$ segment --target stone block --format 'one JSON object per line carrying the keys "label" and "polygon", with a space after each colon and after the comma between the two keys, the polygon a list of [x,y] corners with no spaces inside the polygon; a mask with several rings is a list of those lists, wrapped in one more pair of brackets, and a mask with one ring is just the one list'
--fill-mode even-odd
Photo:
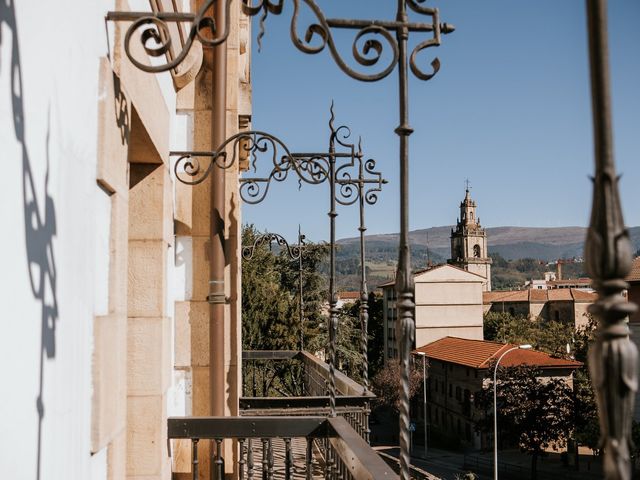
{"label": "stone block", "polygon": [[128,317],[159,317],[164,315],[164,311],[166,287],[166,276],[167,246],[163,240],[135,240],[129,242],[128,283]]}
{"label": "stone block", "polygon": [[174,339],[174,368],[182,368],[191,366],[191,327],[189,318],[191,302],[175,302],[174,326],[175,330]]}
{"label": "stone block", "polygon": [[192,395],[192,416],[207,416],[211,414],[210,404],[209,377],[209,370],[208,366],[203,367],[192,367],[192,385],[191,389]]}
{"label": "stone block", "polygon": [[158,395],[152,396],[130,396],[128,400],[127,423],[127,476],[146,476],[160,480],[163,473],[170,468],[169,458],[166,449],[166,422],[165,397]]}
{"label": "stone block", "polygon": [[[156,167],[143,164],[131,164],[131,185],[129,193],[129,238],[135,240],[147,240],[162,239],[167,240],[170,235],[167,231],[167,224],[172,230],[172,212],[171,183],[167,168],[161,165]],[[166,194],[169,189],[169,195]]]}
{"label": "stone block", "polygon": [[170,346],[171,342],[170,331],[171,322],[165,317],[152,318],[146,317],[134,317],[128,319],[127,352],[127,387],[128,395],[162,395],[168,387],[171,368]]}
{"label": "stone block", "polygon": [[111,196],[111,218],[109,246],[110,250],[109,277],[109,310],[111,314],[123,315],[125,318],[127,314],[127,301],[128,249],[128,189],[122,193],[118,192]]}
{"label": "stone block", "polygon": [[102,57],[99,64],[98,129],[97,167],[96,176],[97,182],[110,194],[127,190],[127,159],[132,107],[129,96],[126,92],[122,83],[112,70],[108,59]]}

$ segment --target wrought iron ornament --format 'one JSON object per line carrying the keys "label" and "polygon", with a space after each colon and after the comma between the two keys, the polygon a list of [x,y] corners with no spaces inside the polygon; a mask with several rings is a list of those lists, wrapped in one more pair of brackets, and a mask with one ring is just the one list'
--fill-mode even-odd
{"label": "wrought iron ornament", "polygon": [[301,257],[301,250],[300,245],[289,245],[285,238],[279,234],[275,233],[267,232],[256,237],[252,245],[242,246],[242,258],[245,260],[249,260],[252,258],[256,248],[262,245],[267,245],[271,248],[274,242],[286,251],[288,256],[292,260],[299,260]]}
{"label": "wrought iron ornament", "polygon": [[[125,21],[132,22],[125,33],[124,44],[125,53],[129,59],[138,69],[150,73],[158,73],[168,71],[176,68],[185,60],[196,39],[205,47],[212,48],[225,42],[229,36],[230,28],[230,18],[229,11],[232,0],[207,0],[196,14],[171,12],[108,12],[106,18],[111,21]],[[174,57],[171,49],[172,45],[169,23],[177,24],[181,29],[183,25],[188,24],[188,32],[181,51]],[[146,59],[138,59],[132,52],[132,41],[137,41],[141,44],[146,55],[156,58],[166,56],[167,62],[156,65],[149,65]],[[224,1],[226,10],[225,23],[222,30],[213,17],[206,13],[212,11],[218,1]]]}
{"label": "wrought iron ornament", "polygon": [[590,223],[585,248],[587,269],[598,293],[598,301],[589,309],[599,321],[596,339],[589,352],[589,365],[598,407],[601,433],[601,447],[605,448],[603,467],[605,478],[609,480],[627,480],[631,478],[630,446],[631,442],[631,423],[636,392],[638,388],[638,353],[635,344],[630,341],[626,317],[634,312],[637,306],[622,299],[622,292],[629,287],[624,280],[631,268],[632,249],[627,229],[625,228],[620,204],[613,154],[607,31],[606,0],[587,0],[587,9],[595,151],[595,167],[593,203]]}

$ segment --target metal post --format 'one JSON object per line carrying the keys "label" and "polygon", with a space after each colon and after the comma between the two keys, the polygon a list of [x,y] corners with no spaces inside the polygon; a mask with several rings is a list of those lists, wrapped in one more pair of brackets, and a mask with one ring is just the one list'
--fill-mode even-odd
{"label": "metal post", "polygon": [[299,266],[299,317],[300,339],[300,350],[303,351],[304,349],[304,312],[303,289],[303,262],[302,255],[303,243],[306,236],[301,234],[300,224],[299,226],[298,233],[298,244],[300,251],[299,260],[298,258]]}
{"label": "metal post", "polygon": [[410,262],[409,228],[409,136],[413,130],[409,127],[408,106],[407,52],[408,35],[406,5],[404,0],[398,0],[397,21],[403,24],[397,28],[396,33],[399,55],[398,65],[399,95],[399,114],[400,124],[394,131],[399,136],[400,188],[400,226],[399,255],[395,287],[397,292],[398,322],[396,327],[399,346],[401,378],[399,427],[400,435],[400,474],[401,480],[409,480],[410,456],[410,406],[409,377],[410,373],[409,356],[414,343],[415,333],[414,304],[414,285]]}
{"label": "metal post", "polygon": [[328,214],[330,219],[330,268],[329,291],[329,351],[328,355],[329,373],[330,380],[329,385],[330,407],[330,417],[336,417],[336,385],[335,378],[336,346],[338,321],[337,298],[335,288],[336,263],[335,254],[335,220],[337,216],[335,188],[336,182],[335,172],[336,170],[335,141],[337,133],[333,126],[333,111],[329,123],[331,134],[329,144],[329,175],[330,197],[330,210]]}
{"label": "metal post", "polygon": [[368,320],[369,316],[368,309],[368,291],[366,277],[365,252],[365,234],[366,230],[364,213],[365,205],[365,191],[364,164],[361,152],[359,152],[358,198],[359,202],[359,215],[360,223],[358,228],[360,235],[360,272],[361,276],[360,287],[360,308],[361,344],[363,367],[362,378],[364,389],[363,394],[367,393],[369,388],[368,367]]}
{"label": "metal post", "polygon": [[607,29],[606,0],[587,0],[587,8],[595,153],[595,167],[593,203],[589,229],[585,246],[585,257],[587,270],[593,280],[593,285],[598,294],[598,300],[588,309],[598,320],[596,339],[589,349],[589,366],[600,419],[601,443],[605,453],[603,464],[604,477],[608,480],[626,480],[631,478],[630,444],[631,440],[631,423],[638,384],[638,349],[629,339],[627,316],[635,312],[638,307],[622,298],[622,292],[629,286],[624,280],[631,268],[632,249],[628,231],[625,227],[620,202],[613,153],[613,148]]}

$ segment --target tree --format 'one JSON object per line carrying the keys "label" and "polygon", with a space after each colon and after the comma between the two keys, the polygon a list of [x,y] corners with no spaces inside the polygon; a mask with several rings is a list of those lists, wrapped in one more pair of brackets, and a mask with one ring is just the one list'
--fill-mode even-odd
{"label": "tree", "polygon": [[[359,303],[356,302],[341,309],[338,315],[338,324],[336,342],[336,362],[335,367],[343,373],[356,381],[361,381],[362,377],[362,369],[361,332],[359,318]],[[320,324],[320,327],[317,333],[309,343],[309,350],[313,352],[323,351],[326,359],[328,356],[328,348],[329,342],[328,327],[328,317],[325,316]]]}
{"label": "tree", "polygon": [[[372,378],[372,389],[376,396],[377,405],[390,408],[395,414],[399,414],[400,400],[400,381],[401,377],[400,362],[396,360],[391,360]],[[409,383],[410,399],[412,399],[420,390],[423,378],[422,363],[415,367],[412,362],[410,369]]]}
{"label": "tree", "polygon": [[588,357],[587,355],[589,346],[594,340],[597,323],[593,316],[588,315],[589,319],[587,324],[577,329],[574,335],[574,349],[573,351],[575,359],[584,363],[586,365],[581,369],[576,371],[574,375],[575,408],[576,430],[576,440],[578,444],[585,445],[597,452],[599,448],[600,429],[596,404],[588,367]]}
{"label": "tree", "polygon": [[[298,262],[290,259],[287,253],[262,243],[254,249],[252,258],[242,262],[242,344],[244,350],[298,350],[300,338]],[[309,243],[303,249],[304,334],[306,344],[313,344],[322,326],[321,305],[326,296],[322,279],[317,270],[318,265],[326,254],[326,246]],[[297,361],[281,362],[253,362],[245,378],[246,382],[253,383],[254,375],[262,395],[302,395],[304,388],[302,380],[303,370]],[[242,227],[242,245],[252,245],[260,233],[251,225]],[[247,388],[253,389],[253,385],[246,384]]]}
{"label": "tree", "polygon": [[516,344],[531,344],[537,349],[558,357],[568,357],[567,344],[571,344],[573,331],[571,325],[556,321],[539,319],[532,321],[523,316],[515,316],[505,312],[487,312],[484,317],[484,326],[483,331],[484,339]]}
{"label": "tree", "polygon": [[[572,410],[573,406],[571,390],[564,380],[552,378],[540,378],[542,372],[534,367],[522,365],[515,367],[499,367],[497,391],[499,440],[516,442],[522,451],[531,455],[531,478],[535,480],[537,476],[537,461],[549,446],[555,449],[566,446],[567,434],[572,428]],[[475,395],[476,406],[486,413],[476,424],[476,429],[480,431],[492,431],[493,419],[493,382],[488,382],[483,389]]]}

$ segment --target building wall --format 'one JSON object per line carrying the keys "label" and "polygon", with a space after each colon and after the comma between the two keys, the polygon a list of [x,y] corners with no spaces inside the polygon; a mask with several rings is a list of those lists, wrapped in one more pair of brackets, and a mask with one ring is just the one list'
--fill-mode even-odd
{"label": "building wall", "polygon": [[0,219],[3,225],[2,256],[3,267],[0,277],[0,290],[3,301],[2,327],[4,332],[0,337],[0,360],[3,366],[3,385],[0,404],[3,414],[3,433],[0,443],[0,462],[3,478],[88,478],[94,470],[106,475],[107,451],[92,455],[92,353],[94,349],[94,330],[109,320],[113,335],[123,336],[124,317],[115,313],[115,306],[109,304],[110,258],[110,223],[115,211],[123,206],[121,199],[115,200],[97,185],[99,69],[99,58],[106,53],[103,3],[68,1],[64,8],[57,2],[4,2],[0,12],[0,140],[3,168],[0,183]]}
{"label": "building wall", "polygon": [[[428,358],[429,365],[428,370],[427,415],[432,432],[442,435],[459,439],[463,445],[471,446],[478,449],[491,447],[491,437],[474,433],[474,424],[480,419],[483,413],[474,407],[473,395],[481,390],[484,384],[493,372],[486,369],[478,369]],[[568,368],[542,370],[542,375],[539,380],[561,379],[565,381],[571,389],[573,385],[573,370]]]}
{"label": "building wall", "polygon": [[[5,169],[0,179],[0,218],[11,233],[3,236],[3,269],[0,280],[5,307],[2,324],[7,335],[0,336],[0,358],[5,366],[4,383],[9,386],[0,397],[0,407],[12,420],[3,424],[0,454],[3,475],[14,478],[143,478],[147,480],[169,478],[171,465],[166,446],[166,415],[185,415],[194,411],[192,365],[207,352],[184,342],[184,323],[174,323],[174,312],[205,329],[209,318],[184,312],[184,301],[207,289],[208,276],[199,277],[202,269],[208,270],[204,238],[193,239],[190,228],[175,240],[174,219],[180,229],[186,214],[209,203],[205,195],[191,204],[192,192],[175,187],[168,150],[183,150],[194,145],[199,120],[196,108],[184,104],[184,97],[207,97],[212,82],[188,85],[176,96],[171,74],[153,75],[138,71],[125,57],[121,45],[126,27],[110,22],[105,34],[106,10],[150,10],[147,0],[92,2],[69,0],[63,6],[54,2],[12,2],[0,8],[0,142]],[[227,172],[228,230],[227,305],[225,319],[225,362],[220,368],[228,374],[228,413],[236,411],[240,372],[238,242],[240,220],[236,170]],[[248,42],[237,7],[233,14],[229,53],[228,135],[238,131],[241,112],[250,113]],[[176,116],[176,108],[191,111],[189,116]]]}
{"label": "building wall", "polygon": [[[418,347],[447,336],[453,336],[472,339],[483,339],[482,279],[457,268],[446,265],[415,275],[415,302],[416,334],[415,345]],[[395,294],[393,286],[383,288],[383,314],[385,342],[385,359],[397,357],[396,347],[394,342],[397,313],[395,302]]]}

